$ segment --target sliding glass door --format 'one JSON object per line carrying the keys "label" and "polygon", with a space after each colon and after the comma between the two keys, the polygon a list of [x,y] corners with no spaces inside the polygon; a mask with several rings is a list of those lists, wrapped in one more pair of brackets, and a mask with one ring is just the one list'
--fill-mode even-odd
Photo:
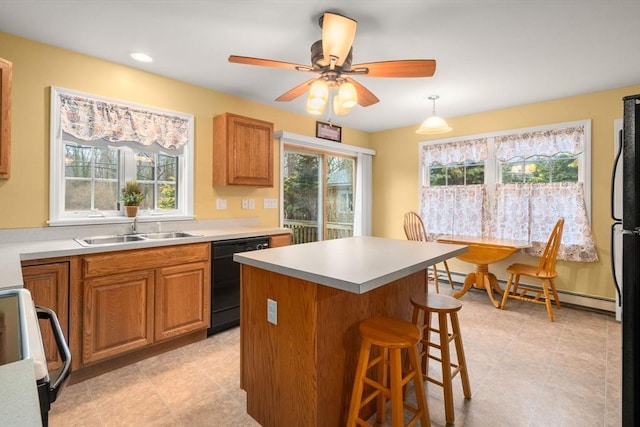
{"label": "sliding glass door", "polygon": [[341,156],[326,152],[289,147],[285,147],[283,174],[283,189],[284,227],[292,229],[292,243],[295,244],[353,236],[354,212],[354,181],[355,159],[347,156]]}

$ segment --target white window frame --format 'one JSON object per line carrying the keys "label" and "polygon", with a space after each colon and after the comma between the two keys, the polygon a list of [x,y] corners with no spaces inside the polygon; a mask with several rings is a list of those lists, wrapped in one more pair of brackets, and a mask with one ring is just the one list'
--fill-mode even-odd
{"label": "white window frame", "polygon": [[[180,117],[188,122],[189,132],[188,142],[182,147],[183,151],[178,160],[178,209],[170,211],[156,210],[143,210],[138,213],[138,219],[142,221],[150,221],[187,220],[194,218],[194,119],[193,115],[141,105],[52,86],[51,90],[50,157],[50,201],[48,225],[54,226],[81,225],[130,222],[131,218],[124,216],[123,207],[118,211],[86,211],[68,212],[64,210],[65,202],[65,141],[86,145],[93,145],[89,142],[75,141],[73,137],[63,138],[60,115],[60,94],[90,98],[109,103],[115,103],[136,108],[143,108],[151,112]],[[135,152],[150,152],[142,145],[134,150],[127,146],[118,147],[121,151],[121,168],[119,172],[122,185],[128,180],[136,180]]]}
{"label": "white window frame", "polygon": [[418,202],[422,202],[420,196],[422,187],[429,186],[429,167],[423,164],[423,147],[430,145],[456,142],[474,139],[487,138],[488,149],[487,158],[485,162],[485,183],[487,190],[489,205],[493,203],[494,184],[501,182],[500,163],[495,156],[495,137],[507,135],[551,130],[570,127],[584,126],[584,151],[576,157],[579,163],[578,182],[582,182],[584,187],[586,208],[589,221],[591,221],[591,119],[567,122],[524,128],[515,129],[443,139],[423,141],[418,144],[420,166],[419,171],[419,177]]}

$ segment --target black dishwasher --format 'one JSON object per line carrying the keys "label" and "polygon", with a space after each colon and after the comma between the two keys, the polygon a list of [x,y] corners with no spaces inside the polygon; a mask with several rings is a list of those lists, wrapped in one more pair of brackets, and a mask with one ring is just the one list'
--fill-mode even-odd
{"label": "black dishwasher", "polygon": [[233,260],[233,254],[243,252],[269,248],[269,237],[255,237],[213,242],[212,247],[213,258],[211,276],[211,326],[206,332],[210,335],[239,325],[240,319],[240,265]]}

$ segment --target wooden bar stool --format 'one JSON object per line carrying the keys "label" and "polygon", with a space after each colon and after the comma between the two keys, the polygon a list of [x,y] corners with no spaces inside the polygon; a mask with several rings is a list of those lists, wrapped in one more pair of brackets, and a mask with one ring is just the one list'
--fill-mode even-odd
{"label": "wooden bar stool", "polygon": [[[362,321],[359,326],[362,341],[348,416],[347,427],[372,425],[360,417],[360,410],[376,398],[376,417],[378,423],[382,423],[386,416],[386,401],[391,400],[391,427],[404,426],[404,408],[415,414],[406,425],[413,426],[419,421],[423,427],[430,426],[429,416],[417,347],[420,337],[419,329],[413,324],[403,320],[385,317],[379,317]],[[403,388],[413,379],[417,408],[403,400]],[[408,358],[407,370],[403,372],[401,351],[407,348]],[[367,371],[375,366],[376,379],[367,376]],[[370,360],[372,346],[378,347],[379,352],[374,353],[374,358]]]}
{"label": "wooden bar stool", "polygon": [[[419,328],[421,335],[420,343],[421,347],[420,359],[424,379],[443,388],[444,392],[445,416],[447,424],[453,424],[455,417],[454,410],[452,380],[456,375],[460,374],[465,399],[471,398],[471,393],[459,322],[457,313],[462,307],[461,302],[455,298],[444,295],[429,293],[425,302],[412,298],[411,302],[414,308],[413,313],[413,323]],[[428,362],[430,358],[441,363],[442,369],[442,381],[429,376]],[[454,340],[457,357],[457,363],[452,363],[450,349],[450,342]],[[438,328],[431,326],[431,314],[437,314],[438,320]],[[430,341],[430,331],[439,334],[439,342]],[[430,347],[440,350],[440,358],[430,353]],[[451,332],[449,332],[449,317],[451,322]]]}

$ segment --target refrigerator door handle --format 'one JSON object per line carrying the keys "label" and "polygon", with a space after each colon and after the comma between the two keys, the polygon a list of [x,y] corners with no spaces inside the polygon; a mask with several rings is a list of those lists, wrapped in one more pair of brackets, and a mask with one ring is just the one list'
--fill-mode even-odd
{"label": "refrigerator door handle", "polygon": [[610,202],[611,216],[614,221],[622,221],[622,218],[615,217],[615,200],[614,202],[615,186],[616,186],[615,179],[617,177],[619,161],[622,154],[623,143],[622,145],[623,137],[623,132],[621,129],[619,132],[619,139],[620,143],[617,148],[617,151],[615,156],[612,174],[611,181],[611,195]]}
{"label": "refrigerator door handle", "polygon": [[[618,295],[618,305],[622,308],[622,297],[621,290],[618,278],[616,272],[615,263],[616,257],[614,240],[615,233],[617,232],[616,227],[618,226],[622,226],[622,222],[618,221],[611,224],[611,245],[610,249],[611,253],[611,269],[613,277],[614,284]],[[622,230],[620,232],[624,234],[625,230]]]}

